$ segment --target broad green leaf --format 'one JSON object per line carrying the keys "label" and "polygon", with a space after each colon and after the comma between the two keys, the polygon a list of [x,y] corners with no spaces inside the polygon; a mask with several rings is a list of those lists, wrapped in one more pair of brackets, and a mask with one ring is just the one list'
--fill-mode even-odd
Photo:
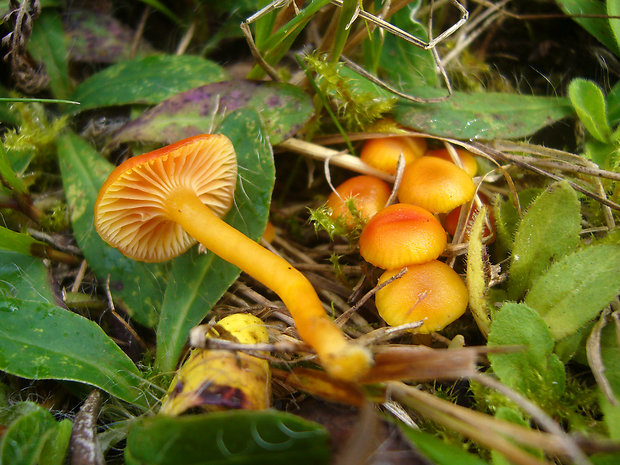
{"label": "broad green leaf", "polygon": [[25,194],[28,190],[23,182],[17,175],[12,167],[7,153],[5,149],[3,144],[0,143],[0,178],[7,184],[16,192],[21,194]]}
{"label": "broad green leaf", "polygon": [[21,416],[11,423],[3,436],[0,446],[0,463],[4,464],[19,465],[36,465],[47,441],[57,430],[57,424],[52,414],[46,409],[39,407],[32,411]]}
{"label": "broad green leaf", "polygon": [[296,133],[312,115],[313,107],[310,98],[299,88],[291,85],[271,82],[259,82],[243,80],[234,80],[215,83],[195,88],[169,98],[125,126],[112,139],[108,145],[113,146],[129,141],[169,143],[202,133],[209,133],[222,122],[224,116],[238,109],[251,109],[258,112],[272,144],[276,144]]}
{"label": "broad green leaf", "polygon": [[[86,9],[72,9],[64,10],[64,22],[70,59],[78,62],[113,63],[118,61],[130,59],[135,35],[135,31],[125,25],[112,16],[103,12]],[[143,38],[139,41],[134,57],[138,58],[156,52]]]}
{"label": "broad green leaf", "polygon": [[416,449],[435,464],[440,465],[487,465],[487,463],[477,456],[466,451],[462,448],[449,443],[438,438],[429,433],[400,424],[400,429],[409,440],[414,444]]}
{"label": "broad green leaf", "polygon": [[522,393],[527,397],[538,402],[543,406],[550,402],[556,402],[556,398],[563,393],[565,386],[565,376],[564,365],[553,352],[554,341],[550,332],[541,316],[533,309],[524,304],[509,303],[505,304],[496,314],[491,326],[488,341],[488,346],[525,346],[525,350],[513,353],[495,354],[488,355],[493,370],[503,383]]}
{"label": "broad green leaf", "polygon": [[[594,17],[573,17],[573,20],[585,29],[617,56],[620,56],[620,45],[617,43],[610,26],[610,22],[603,19],[608,13],[605,5],[605,1],[601,0],[556,0],[561,9],[568,15],[590,15]],[[612,4],[615,0],[610,1]]]}
{"label": "broad green leaf", "polygon": [[89,109],[109,106],[133,104],[156,104],[178,93],[206,84],[226,79],[227,73],[218,65],[210,61],[197,56],[185,55],[154,55],[115,64],[84,80],[74,91],[71,98],[80,102],[80,106],[68,109],[73,112],[82,111]]}
{"label": "broad green leaf", "polygon": [[[379,64],[389,80],[402,92],[409,92],[417,87],[428,85],[433,87],[439,84],[435,63],[431,51],[414,46],[406,40],[386,32]],[[406,31],[424,41],[428,41],[428,34],[425,27],[413,17],[420,5],[419,1],[417,4],[411,4],[394,14],[390,19],[390,23]]]}
{"label": "broad green leaf", "polygon": [[[199,323],[239,275],[241,270],[210,253],[200,256],[194,250],[176,259],[171,272],[170,283],[165,293],[157,335],[157,348],[156,363],[159,369],[165,372],[174,369],[192,327]],[[256,241],[262,234],[266,225],[269,213],[269,208],[275,175],[271,148],[265,136],[257,113],[246,110],[233,113],[223,121],[217,132],[226,134],[232,141],[237,153],[239,172],[233,210],[227,214],[224,220]]]}
{"label": "broad green leaf", "polygon": [[616,440],[616,441],[620,440],[620,404],[612,405],[607,398],[600,394],[601,400],[600,405],[604,418],[605,425],[610,438]]}
{"label": "broad green leaf", "polygon": [[531,307],[536,309],[548,326],[554,339],[558,340],[573,334],[589,321],[595,318],[603,308],[611,302],[620,292],[620,245],[608,244],[595,244],[582,248],[571,254],[561,258],[534,282],[524,301]]}
{"label": "broad green leaf", "polygon": [[580,204],[576,193],[567,182],[559,182],[551,185],[532,203],[523,217],[515,236],[510,264],[510,278],[508,284],[508,295],[511,300],[517,300],[529,289],[532,284],[549,266],[552,260],[556,260],[569,252],[577,246],[581,227]]}
{"label": "broad green leaf", "polygon": [[55,303],[55,296],[51,286],[52,282],[49,272],[40,259],[12,251],[0,250],[0,297],[13,297],[25,300],[31,300],[49,303]]}
{"label": "broad green leaf", "polygon": [[0,369],[8,373],[30,379],[52,379],[76,381],[96,386],[116,397],[131,403],[145,404],[139,387],[143,381],[136,366],[102,330],[97,324],[72,312],[49,304],[6,297],[1,297],[0,302]]}
{"label": "broad green leaf", "polygon": [[50,79],[50,87],[55,98],[66,99],[71,95],[71,83],[69,77],[67,57],[67,45],[65,40],[63,26],[60,16],[54,10],[44,10],[40,16],[33,24],[33,30],[32,35],[28,44],[28,49],[36,60],[45,64],[45,69]]}
{"label": "broad green leaf", "polygon": [[33,248],[38,248],[45,247],[46,244],[33,238],[33,237],[27,234],[14,231],[1,226],[0,227],[0,250],[11,251],[26,255],[33,255]]}
{"label": "broad green leaf", "polygon": [[476,323],[482,334],[486,337],[488,336],[490,319],[486,301],[486,295],[488,288],[488,270],[490,265],[487,253],[486,247],[482,242],[483,231],[487,208],[483,207],[476,218],[470,232],[467,259],[467,269],[466,282],[469,295],[469,303],[470,309]]}
{"label": "broad green leaf", "polygon": [[58,154],[65,193],[70,210],[70,217],[75,238],[89,265],[103,283],[110,276],[110,290],[114,298],[118,300],[135,320],[146,326],[152,327],[158,322],[158,309],[163,298],[163,281],[164,269],[162,265],[137,262],[124,256],[116,249],[106,244],[95,231],[93,223],[94,205],[100,188],[114,167],[105,160],[85,141],[74,134],[68,133],[58,138]]}
{"label": "broad green leaf", "polygon": [[616,0],[606,0],[607,14],[610,16],[609,21],[610,28],[615,38],[616,44],[616,50],[620,50],[620,18],[618,18],[620,15],[620,3]]}
{"label": "broad green leaf", "polygon": [[615,171],[614,167],[620,160],[620,144],[602,143],[594,139],[590,139],[585,142],[585,155],[597,164],[601,169],[605,169]]}
{"label": "broad green leaf", "polygon": [[[562,98],[531,96],[527,95],[489,92],[479,93],[454,92],[448,100],[437,103],[414,103],[400,99],[394,108],[394,117],[396,121],[408,127],[439,136],[467,139],[484,139],[491,140],[495,138],[509,139],[525,137],[550,124],[573,113],[573,109],[568,99]],[[412,89],[408,92],[415,96],[427,98],[445,96],[446,90],[425,87]]]}
{"label": "broad green leaf", "polygon": [[235,410],[231,411],[177,417],[159,416],[138,419],[130,428],[125,449],[125,460],[128,465],[148,464],[153,465],[176,465],[182,463],[186,465],[214,465],[233,464],[237,465],[320,464],[328,463],[329,453],[326,431],[320,426],[290,414],[274,411],[250,411]]}
{"label": "broad green leaf", "polygon": [[600,89],[593,81],[577,78],[571,81],[568,90],[568,94],[572,104],[576,111],[578,116],[590,134],[596,139],[601,142],[608,142],[611,132],[607,119],[605,97]]}
{"label": "broad green leaf", "polygon": [[44,446],[39,459],[38,465],[61,465],[65,464],[65,460],[69,446],[70,439],[72,431],[73,424],[69,419],[65,419],[57,423],[55,430],[51,432]]}

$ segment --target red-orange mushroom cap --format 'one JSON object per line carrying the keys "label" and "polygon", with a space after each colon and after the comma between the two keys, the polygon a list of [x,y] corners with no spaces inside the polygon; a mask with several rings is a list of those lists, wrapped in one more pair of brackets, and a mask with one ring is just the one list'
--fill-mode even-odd
{"label": "red-orange mushroom cap", "polygon": [[398,197],[401,202],[418,205],[434,213],[446,213],[472,200],[476,189],[472,178],[462,169],[452,163],[437,157],[424,156],[410,164],[405,168],[398,192]]}
{"label": "red-orange mushroom cap", "polygon": [[423,263],[437,258],[443,251],[447,244],[447,235],[440,223],[433,214],[421,207],[414,205],[401,203],[389,206],[377,213],[367,224],[362,232],[359,241],[360,253],[365,260],[379,268],[388,269],[398,269],[411,264]]}
{"label": "red-orange mushroom cap", "polygon": [[229,139],[222,135],[205,134],[189,138],[151,152],[128,159],[112,172],[99,192],[95,207],[95,228],[103,239],[129,257],[140,261],[153,262],[166,261],[183,253],[196,243],[196,239],[190,236],[180,224],[170,219],[168,212],[170,195],[178,191],[192,192],[219,217],[225,215],[232,206],[237,174],[237,163],[235,150]]}
{"label": "red-orange mushroom cap", "polygon": [[218,216],[230,208],[236,177],[236,157],[232,143],[224,135],[199,135],[130,159],[114,170],[100,191],[95,209],[95,226],[102,238],[129,256],[144,261],[166,260],[181,253],[197,241],[221,258],[233,264],[278,294],[292,315],[300,336],[316,351],[323,366],[332,377],[354,381],[365,374],[373,361],[369,350],[348,340],[342,331],[327,315],[313,287],[306,277],[281,257],[266,249],[225,222]]}
{"label": "red-orange mushroom cap", "polygon": [[347,200],[351,199],[362,220],[366,220],[372,217],[379,211],[385,207],[391,193],[391,188],[386,182],[374,176],[366,175],[361,175],[348,179],[338,186],[335,192],[330,193],[326,204],[331,210],[333,218],[343,218],[348,228],[355,228],[356,221],[348,207]]}
{"label": "red-orange mushroom cap", "polygon": [[[394,280],[377,291],[375,298],[375,304],[380,315],[390,326],[396,326],[421,320],[425,322],[413,331],[417,333],[428,333],[441,330],[464,314],[468,303],[468,291],[461,277],[450,267],[444,263],[437,260],[433,260],[425,263],[407,266],[407,272],[401,277]],[[396,275],[400,271],[396,269],[385,271],[378,281],[380,285]]]}

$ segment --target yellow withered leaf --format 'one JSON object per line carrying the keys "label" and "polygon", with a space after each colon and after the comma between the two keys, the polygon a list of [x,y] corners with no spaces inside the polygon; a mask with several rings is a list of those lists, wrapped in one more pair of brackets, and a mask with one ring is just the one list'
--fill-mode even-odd
{"label": "yellow withered leaf", "polygon": [[[271,394],[270,368],[267,361],[243,352],[224,350],[192,349],[188,357],[174,377],[167,394],[162,402],[160,413],[176,416],[194,407],[208,411],[232,409],[263,409],[269,407]],[[265,343],[269,342],[269,336],[264,322],[251,314],[233,314],[221,320],[213,330],[237,342],[246,344]]]}

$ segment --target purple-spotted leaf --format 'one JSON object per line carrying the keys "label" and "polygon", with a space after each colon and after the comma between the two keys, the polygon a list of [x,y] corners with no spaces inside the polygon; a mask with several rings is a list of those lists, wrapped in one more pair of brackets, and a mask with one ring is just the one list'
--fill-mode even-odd
{"label": "purple-spotted leaf", "polygon": [[271,143],[276,144],[296,133],[311,116],[313,112],[312,102],[305,93],[295,86],[285,84],[244,80],[232,80],[201,86],[179,94],[167,99],[121,129],[112,139],[108,145],[112,147],[124,142],[134,141],[166,144],[202,133],[210,132],[222,122],[225,116],[238,109],[251,109],[258,112]]}
{"label": "purple-spotted leaf", "polygon": [[[132,48],[135,32],[130,28],[121,23],[113,17],[104,13],[87,10],[69,9],[64,18],[65,34],[68,42],[69,58],[74,61],[98,63],[111,63],[132,58]],[[134,57],[139,57],[156,51],[143,38],[139,43]]]}

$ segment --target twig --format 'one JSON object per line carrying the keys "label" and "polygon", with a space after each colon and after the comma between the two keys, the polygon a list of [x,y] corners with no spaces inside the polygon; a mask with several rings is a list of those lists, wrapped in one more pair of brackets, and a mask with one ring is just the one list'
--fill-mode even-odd
{"label": "twig", "polygon": [[614,393],[610,383],[605,374],[605,367],[602,359],[600,347],[601,337],[601,333],[606,324],[611,311],[608,307],[602,313],[593,328],[587,340],[586,347],[587,360],[593,375],[599,387],[611,405],[615,406],[619,403]]}

